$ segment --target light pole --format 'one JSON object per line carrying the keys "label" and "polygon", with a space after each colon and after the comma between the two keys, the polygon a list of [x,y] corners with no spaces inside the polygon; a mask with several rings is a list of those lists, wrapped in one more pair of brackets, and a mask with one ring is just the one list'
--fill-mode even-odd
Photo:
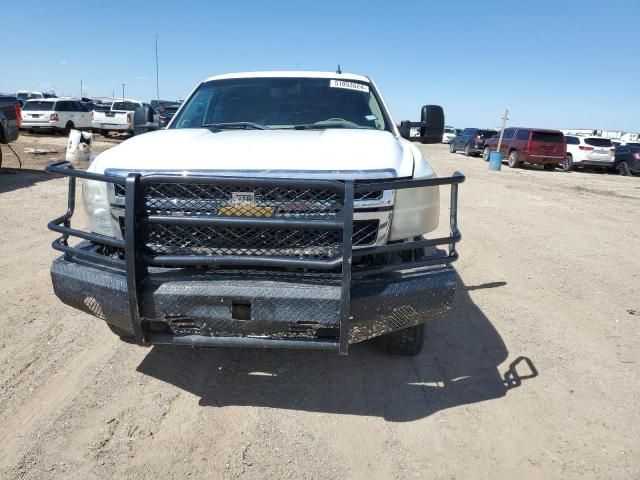
{"label": "light pole", "polygon": [[124,103],[125,99],[125,85],[127,84],[123,83],[122,84],[122,100]]}

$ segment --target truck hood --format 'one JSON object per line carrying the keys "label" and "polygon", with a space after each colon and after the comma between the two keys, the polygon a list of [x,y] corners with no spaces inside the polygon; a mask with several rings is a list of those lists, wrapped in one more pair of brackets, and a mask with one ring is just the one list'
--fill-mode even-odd
{"label": "truck hood", "polygon": [[341,179],[410,177],[413,173],[414,157],[410,143],[396,137],[389,132],[376,130],[332,129],[307,131],[297,130],[226,130],[213,133],[207,129],[173,129],[152,132],[129,139],[97,156],[88,170],[103,174],[106,170],[123,173],[130,172],[202,172],[226,175],[268,176],[286,178],[337,178]]}

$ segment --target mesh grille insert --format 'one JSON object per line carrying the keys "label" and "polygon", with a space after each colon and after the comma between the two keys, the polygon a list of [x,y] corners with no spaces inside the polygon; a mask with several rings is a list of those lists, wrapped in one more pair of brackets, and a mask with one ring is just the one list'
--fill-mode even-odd
{"label": "mesh grille insert", "polygon": [[156,184],[148,187],[146,194],[145,209],[147,214],[209,216],[278,217],[285,218],[333,218],[341,211],[342,201],[339,194],[329,189],[296,188],[276,186],[236,186],[201,184]]}

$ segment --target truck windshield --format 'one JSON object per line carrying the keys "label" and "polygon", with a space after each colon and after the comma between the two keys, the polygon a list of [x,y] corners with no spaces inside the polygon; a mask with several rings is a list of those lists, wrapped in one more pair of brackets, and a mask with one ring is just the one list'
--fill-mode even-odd
{"label": "truck windshield", "polygon": [[368,83],[324,78],[240,78],[236,79],[215,80],[205,83],[198,88],[172,123],[170,128],[205,128],[209,126],[252,124],[268,128],[292,129],[356,128],[389,130],[389,125],[377,96]]}

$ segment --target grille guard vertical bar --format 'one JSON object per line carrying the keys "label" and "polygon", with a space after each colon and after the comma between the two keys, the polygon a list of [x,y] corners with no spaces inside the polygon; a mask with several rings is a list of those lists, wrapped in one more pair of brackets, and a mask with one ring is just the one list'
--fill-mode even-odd
{"label": "grille guard vertical bar", "polygon": [[348,180],[344,182],[343,221],[342,264],[341,298],[340,311],[339,350],[340,355],[348,355],[350,305],[351,301],[350,297],[351,281],[352,247],[353,221],[354,185],[354,180]]}
{"label": "grille guard vertical bar", "polygon": [[143,278],[146,273],[146,266],[140,262],[136,246],[137,226],[137,217],[141,202],[142,196],[142,190],[139,186],[140,182],[140,174],[131,173],[127,176],[126,181],[125,206],[125,257],[127,282],[128,300],[135,340],[139,344],[143,344],[146,342],[145,333],[142,327],[141,320],[141,296],[139,291]]}

